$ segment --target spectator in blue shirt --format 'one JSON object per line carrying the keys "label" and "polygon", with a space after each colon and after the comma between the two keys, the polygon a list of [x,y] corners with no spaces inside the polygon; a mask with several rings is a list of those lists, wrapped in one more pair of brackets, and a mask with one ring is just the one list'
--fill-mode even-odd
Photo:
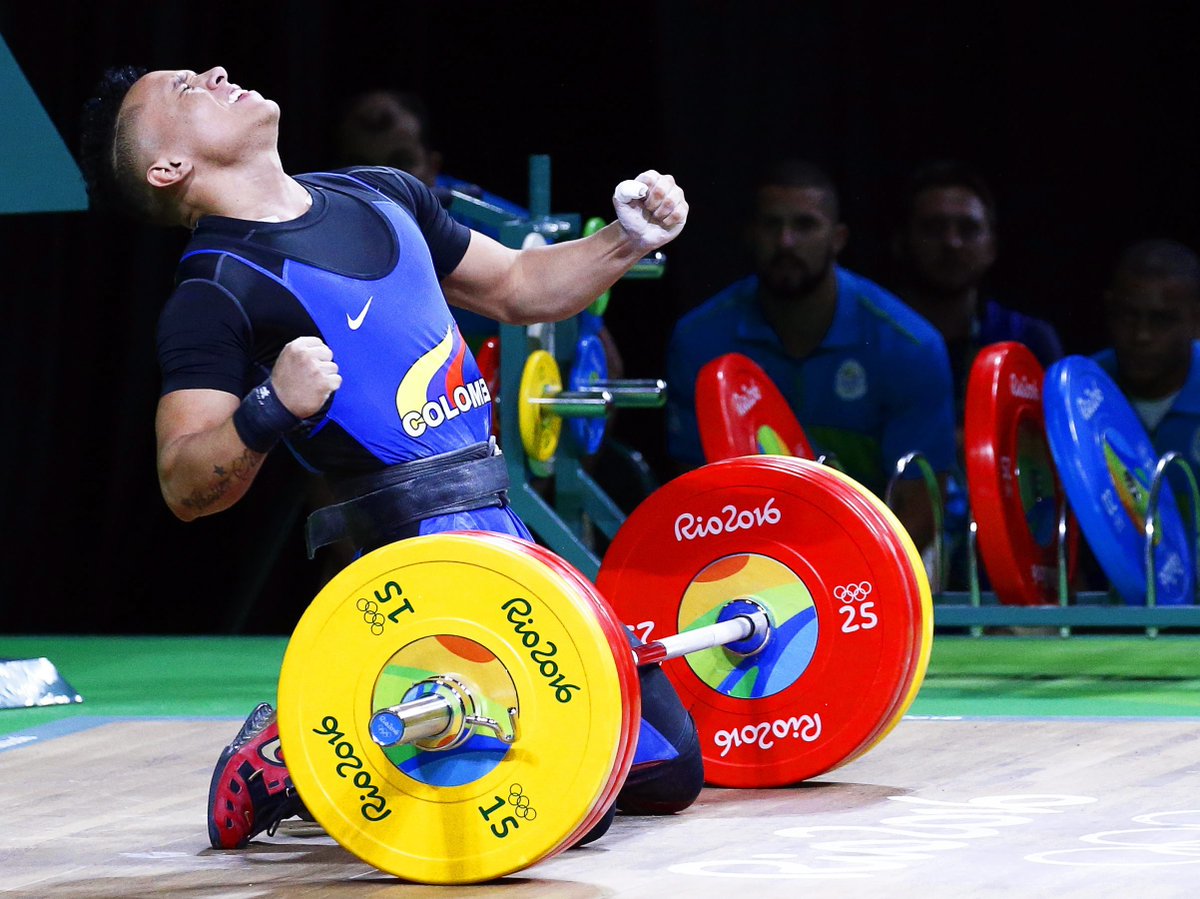
{"label": "spectator in blue shirt", "polygon": [[1138,242],[1126,248],[1120,256],[1104,298],[1105,321],[1112,345],[1094,357],[1121,388],[1147,429],[1158,454],[1176,450],[1193,466],[1200,466],[1200,345],[1195,340],[1200,324],[1200,260],[1192,250],[1176,241],[1156,239]]}
{"label": "spectator in blue shirt", "polygon": [[975,357],[981,348],[1000,341],[1017,341],[1026,345],[1045,368],[1062,356],[1064,349],[1051,323],[1015,311],[986,296],[985,281],[997,259],[996,206],[990,187],[972,168],[958,161],[940,161],[923,166],[910,175],[903,192],[899,223],[893,239],[893,252],[901,269],[900,296],[940,331],[948,348],[955,386],[957,422],[961,429],[966,380]]}
{"label": "spectator in blue shirt", "polygon": [[[780,389],[818,452],[834,453],[847,473],[880,495],[899,457],[920,450],[940,474],[950,471],[955,457],[952,381],[945,345],[937,330],[884,288],[837,265],[837,258],[849,236],[840,218],[838,193],[829,175],[808,161],[790,160],[773,165],[756,182],[748,239],[756,270],[683,316],[672,332],[668,350],[668,452],[681,468],[703,464],[693,389],[698,372],[707,361],[729,352],[740,352],[757,362]],[[921,481],[901,481],[893,495],[893,508],[921,547],[933,536],[931,509]]]}

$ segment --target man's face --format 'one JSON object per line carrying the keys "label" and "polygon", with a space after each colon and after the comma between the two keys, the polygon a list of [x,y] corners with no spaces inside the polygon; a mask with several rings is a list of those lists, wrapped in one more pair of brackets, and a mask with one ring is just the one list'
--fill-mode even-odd
{"label": "man's face", "polygon": [[193,160],[235,161],[258,149],[276,145],[279,106],[254,91],[245,91],[229,81],[224,68],[216,67],[198,74],[189,70],[164,70],[147,73],[132,86],[122,106],[122,116],[136,109],[136,131],[142,156],[152,160],[162,156]]}
{"label": "man's face", "polygon": [[758,190],[756,214],[750,227],[750,242],[758,275],[764,287],[778,298],[798,299],[808,295],[823,279],[845,243],[846,229],[835,220],[833,199],[827,191],[817,188],[768,186]]}
{"label": "man's face", "polygon": [[434,185],[438,174],[436,163],[424,142],[419,119],[385,92],[373,92],[361,98],[350,111],[343,126],[342,141],[348,164],[381,165],[395,167],[408,172],[430,187]]}
{"label": "man's face", "polygon": [[1184,279],[1169,277],[1141,276],[1119,271],[1105,297],[1106,323],[1115,352],[1122,385],[1135,397],[1150,399],[1159,398],[1181,387],[1189,370],[1192,343],[1200,317],[1200,302],[1195,285]]}
{"label": "man's face", "polygon": [[926,189],[915,197],[904,240],[904,249],[914,274],[925,287],[938,293],[953,294],[977,286],[994,262],[996,254],[994,233],[985,205],[977,195],[964,187],[951,186]]}

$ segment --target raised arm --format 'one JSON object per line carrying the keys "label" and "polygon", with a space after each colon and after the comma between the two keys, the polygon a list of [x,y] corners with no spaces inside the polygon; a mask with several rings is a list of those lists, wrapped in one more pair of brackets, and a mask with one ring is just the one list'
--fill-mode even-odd
{"label": "raised arm", "polygon": [[588,238],[520,250],[511,249],[475,232],[461,263],[442,283],[448,302],[507,323],[520,324],[561,320],[581,311],[648,253],[671,241],[685,226],[689,205],[673,177],[651,170],[619,185],[613,199],[617,220]]}
{"label": "raised arm", "polygon": [[185,522],[232,507],[247,491],[261,467],[264,457],[280,436],[320,410],[342,381],[328,347],[316,337],[301,337],[284,347],[268,379],[243,399],[220,390],[192,389],[169,392],[159,400],[156,418],[158,476],[163,496],[172,512]]}

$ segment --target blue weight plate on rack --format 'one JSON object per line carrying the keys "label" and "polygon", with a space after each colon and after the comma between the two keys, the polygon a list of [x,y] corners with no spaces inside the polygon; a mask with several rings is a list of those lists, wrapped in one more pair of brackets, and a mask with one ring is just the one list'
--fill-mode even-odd
{"label": "blue weight plate on rack", "polygon": [[[566,388],[570,391],[585,389],[595,382],[607,380],[607,361],[602,340],[594,334],[581,336],[576,345],[575,353]],[[605,432],[607,421],[605,417],[591,418],[568,418],[567,423],[570,434],[584,455],[594,455],[599,449]]]}
{"label": "blue weight plate on rack", "polygon": [[[1129,606],[1145,604],[1147,592],[1144,558],[1144,524],[1150,484],[1159,457],[1133,408],[1110,377],[1091,358],[1069,356],[1053,364],[1046,374],[1043,392],[1047,437],[1064,489],[1091,548],[1117,592]],[[1156,570],[1156,603],[1163,606],[1192,603],[1194,570],[1186,531],[1172,492],[1164,482],[1160,493],[1154,555]]]}
{"label": "blue weight plate on rack", "polygon": [[578,315],[578,326],[580,335],[598,335],[603,327],[603,318],[588,311],[589,310],[585,310]]}

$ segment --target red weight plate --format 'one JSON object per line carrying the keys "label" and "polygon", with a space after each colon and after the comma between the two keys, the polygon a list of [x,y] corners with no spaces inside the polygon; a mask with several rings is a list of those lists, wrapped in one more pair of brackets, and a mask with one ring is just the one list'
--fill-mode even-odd
{"label": "red weight plate", "polygon": [[498,336],[491,336],[484,340],[476,354],[476,361],[492,398],[492,426],[491,433],[499,440],[500,420],[498,402],[500,387],[500,344]]}
{"label": "red weight plate", "polygon": [[[978,525],[978,546],[987,574],[1000,602],[1012,605],[1038,605],[1057,600],[1057,512],[1066,499],[1056,474],[1044,426],[1042,395],[1043,369],[1029,349],[1018,342],[1002,342],[981,350],[972,367],[967,384],[964,432],[968,497]],[[1073,572],[1079,533],[1072,517],[1068,538],[1068,569]]]}
{"label": "red weight plate", "polygon": [[635,756],[641,713],[640,687],[637,672],[626,636],[626,630],[609,603],[600,595],[595,586],[576,569],[552,551],[537,544],[521,542],[520,549],[543,562],[578,587],[578,596],[595,612],[618,663],[617,668],[622,694],[625,699],[622,709],[623,719],[619,744],[612,775],[591,812],[551,856],[564,849],[570,848],[600,820],[623,786]]}
{"label": "red weight plate", "polygon": [[[825,468],[825,472],[855,493],[878,513],[886,527],[879,532],[885,545],[892,548],[897,570],[903,578],[909,579],[906,595],[909,601],[910,625],[909,631],[910,649],[908,660],[896,679],[898,685],[891,709],[881,721],[876,731],[857,749],[839,764],[844,764],[866,753],[885,737],[909,708],[923,681],[930,655],[932,640],[932,596],[924,566],[919,553],[903,526],[883,501],[850,477],[833,469]],[[790,470],[810,465],[809,461],[771,456],[762,461]],[[837,491],[837,484],[830,484],[832,490]]]}
{"label": "red weight plate", "polygon": [[910,669],[907,674],[895,707],[888,719],[871,740],[845,761],[850,762],[869,751],[886,737],[907,712],[923,684],[932,650],[934,617],[932,594],[923,560],[916,546],[899,520],[885,503],[864,487],[843,474],[835,473],[859,491],[860,495],[877,508],[891,525],[898,542],[903,547],[905,560],[898,562],[912,574],[912,589],[909,595],[913,614],[913,640]]}
{"label": "red weight plate", "polygon": [[641,637],[651,639],[710,623],[727,600],[749,594],[769,609],[774,622],[772,638],[760,654],[739,661],[719,647],[666,662],[663,667],[698,722],[707,781],[723,786],[762,787],[795,783],[828,771],[861,749],[885,726],[906,686],[914,654],[911,565],[897,562],[902,553],[892,526],[876,508],[818,464],[797,462],[787,468],[769,460],[744,457],[708,465],[671,481],[643,502],[615,535],[596,585]]}
{"label": "red weight plate", "polygon": [[701,370],[696,381],[695,399],[700,437],[706,460],[710,462],[746,455],[776,454],[815,459],[815,454],[792,410],[776,386],[757,364],[744,355],[731,353],[708,362]]}

